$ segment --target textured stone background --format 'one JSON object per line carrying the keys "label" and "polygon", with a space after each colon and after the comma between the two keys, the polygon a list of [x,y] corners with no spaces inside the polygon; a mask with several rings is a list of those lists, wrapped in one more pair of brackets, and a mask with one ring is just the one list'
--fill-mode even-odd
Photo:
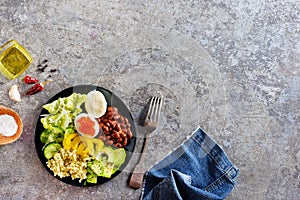
{"label": "textured stone background", "polygon": [[[14,38],[29,50],[35,61],[25,73],[43,80],[50,78],[56,81],[49,84],[43,92],[30,97],[22,96],[22,102],[14,103],[8,96],[8,90],[12,84],[19,84],[21,93],[28,88],[20,79],[10,80],[0,75],[1,98],[0,104],[13,108],[21,115],[24,123],[24,132],[18,141],[10,145],[0,146],[0,199],[138,199],[141,191],[130,189],[126,184],[136,158],[118,177],[103,185],[90,188],[80,188],[67,185],[52,177],[43,167],[36,154],[34,144],[34,131],[37,118],[43,104],[56,93],[67,87],[82,84],[93,84],[108,88],[121,97],[131,110],[134,118],[138,118],[149,97],[154,94],[162,94],[166,98],[160,125],[151,138],[146,164],[150,166],[173,150],[198,126],[203,127],[224,149],[234,164],[240,168],[240,174],[235,188],[227,199],[288,199],[298,200],[300,196],[300,113],[300,4],[299,0],[275,1],[246,0],[242,1],[217,0],[197,1],[131,1],[63,0],[59,1],[4,0],[0,1],[0,44]],[[43,73],[37,72],[37,65],[45,59],[48,59],[48,69]],[[142,145],[138,141],[137,150]],[[52,73],[51,69],[58,70]]]}

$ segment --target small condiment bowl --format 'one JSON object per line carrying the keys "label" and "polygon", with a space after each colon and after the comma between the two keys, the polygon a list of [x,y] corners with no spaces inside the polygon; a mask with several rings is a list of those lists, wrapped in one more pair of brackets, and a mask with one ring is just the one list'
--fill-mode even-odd
{"label": "small condiment bowl", "polygon": [[3,145],[15,142],[21,135],[23,131],[23,124],[21,119],[18,113],[11,109],[4,106],[0,105],[0,115],[6,114],[12,116],[15,120],[18,126],[18,128],[15,134],[12,136],[6,137],[8,136],[2,136],[4,135],[0,134],[0,145]]}

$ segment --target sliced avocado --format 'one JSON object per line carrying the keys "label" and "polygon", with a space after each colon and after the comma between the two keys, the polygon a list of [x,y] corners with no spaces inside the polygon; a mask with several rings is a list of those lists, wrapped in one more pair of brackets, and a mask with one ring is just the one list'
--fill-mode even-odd
{"label": "sliced avocado", "polygon": [[113,151],[115,151],[110,147],[106,146],[100,150],[96,158],[96,159],[101,161],[102,160],[106,161],[108,163],[113,163],[114,161],[114,155]]}
{"label": "sliced avocado", "polygon": [[87,150],[90,155],[94,155],[95,151],[94,144],[92,138],[88,138],[84,136],[80,136]]}
{"label": "sliced avocado", "polygon": [[114,165],[113,163],[108,163],[104,166],[102,176],[108,178],[110,178],[113,173]]}
{"label": "sliced avocado", "polygon": [[88,174],[94,174],[94,171],[90,168],[92,164],[88,162],[87,166],[86,170],[87,169]]}
{"label": "sliced avocado", "polygon": [[101,162],[96,160],[95,160],[91,163],[90,168],[96,175],[101,176],[102,176],[103,170],[103,166]]}
{"label": "sliced avocado", "polygon": [[104,142],[102,140],[94,138],[92,138],[92,140],[95,146],[95,150],[94,154],[96,155],[102,150],[104,146]]}
{"label": "sliced avocado", "polygon": [[90,183],[96,184],[97,182],[97,174],[93,173],[92,174],[88,174],[87,177],[87,182]]}
{"label": "sliced avocado", "polygon": [[114,163],[115,167],[118,166],[118,167],[122,165],[125,161],[126,156],[126,152],[125,152],[124,148],[117,148],[119,149],[115,149],[113,152],[114,158]]}
{"label": "sliced avocado", "polygon": [[[105,146],[99,151],[99,152],[96,158],[95,163],[99,163],[97,164],[101,166],[98,166],[99,171],[97,173],[98,176],[107,177],[105,178],[110,178],[114,171],[114,151],[111,147]],[[90,167],[95,171],[93,168],[95,168],[95,166],[93,167],[94,166]],[[99,174],[100,171],[100,176]]]}
{"label": "sliced avocado", "polygon": [[95,160],[91,163],[90,167],[91,171],[92,169],[94,173],[98,176],[109,178],[110,178],[113,173],[113,169],[114,167],[113,163],[109,163],[96,160]]}

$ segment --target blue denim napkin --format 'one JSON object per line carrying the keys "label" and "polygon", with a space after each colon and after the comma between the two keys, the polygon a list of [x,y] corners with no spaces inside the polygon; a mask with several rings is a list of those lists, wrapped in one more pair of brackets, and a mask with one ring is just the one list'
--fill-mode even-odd
{"label": "blue denim napkin", "polygon": [[234,187],[239,171],[230,161],[225,153],[218,144],[205,133],[201,128],[197,128],[190,138],[185,141],[182,145],[154,166],[147,172],[144,180],[143,191],[141,197],[144,200],[217,200],[224,199],[231,191]]}

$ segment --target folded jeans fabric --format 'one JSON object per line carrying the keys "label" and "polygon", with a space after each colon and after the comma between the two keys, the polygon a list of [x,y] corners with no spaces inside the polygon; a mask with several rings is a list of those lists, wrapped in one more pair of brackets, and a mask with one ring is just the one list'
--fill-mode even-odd
{"label": "folded jeans fabric", "polygon": [[238,168],[234,166],[228,158],[223,149],[200,128],[197,128],[190,138],[183,142],[183,144],[158,163],[148,170],[145,177],[141,199],[146,200],[217,200],[224,199],[231,191],[235,185],[235,180],[237,177],[239,172]]}

